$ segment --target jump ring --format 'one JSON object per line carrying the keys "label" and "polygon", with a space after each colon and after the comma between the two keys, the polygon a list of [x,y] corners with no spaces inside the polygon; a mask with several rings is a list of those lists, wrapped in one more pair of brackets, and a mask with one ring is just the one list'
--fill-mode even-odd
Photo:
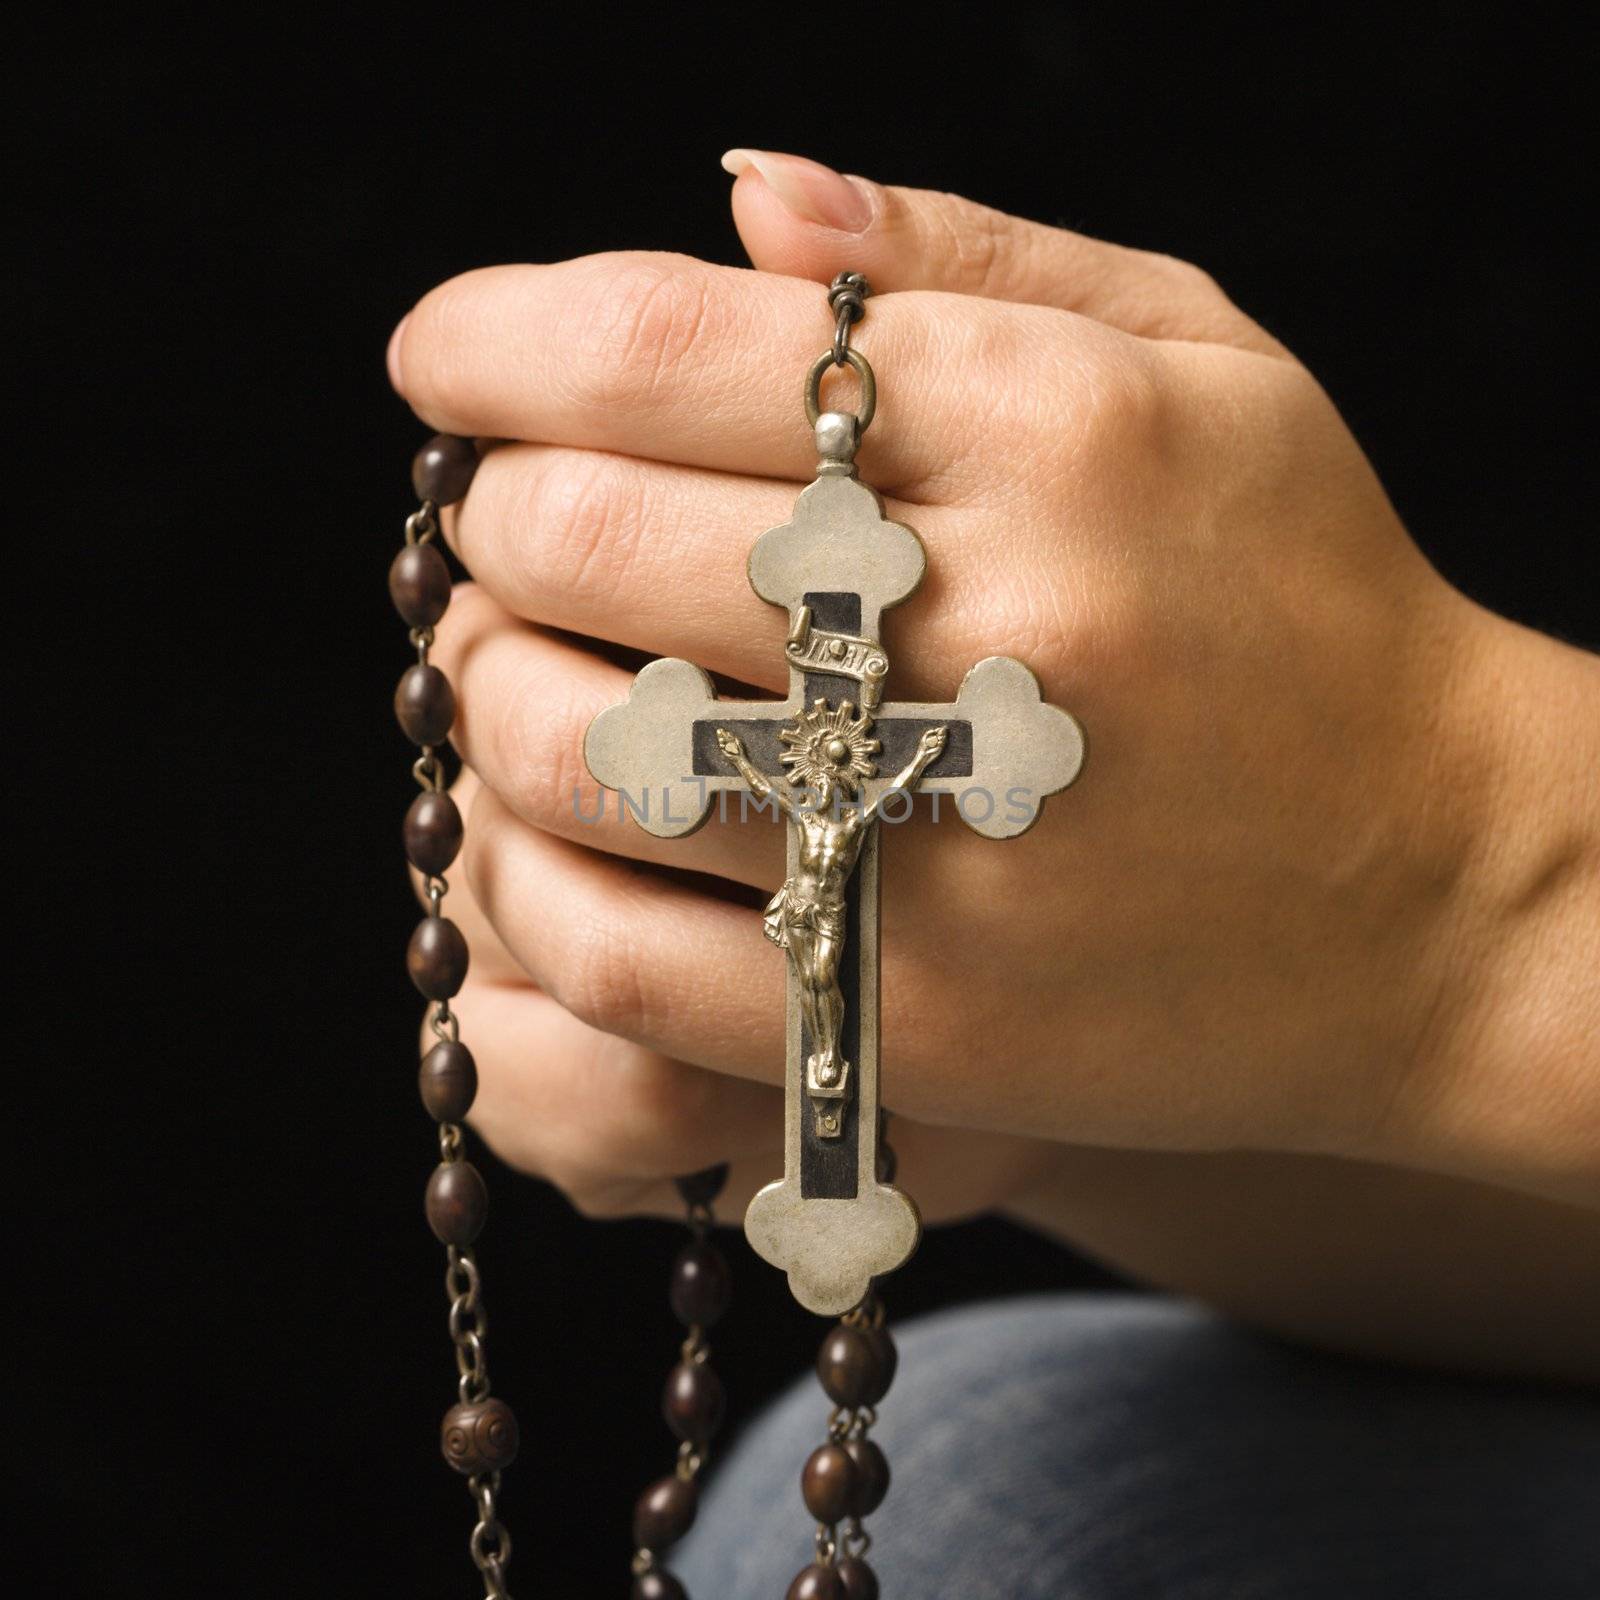
{"label": "jump ring", "polygon": [[[860,408],[857,414],[858,429],[864,433],[871,423],[876,410],[876,385],[874,373],[866,358],[854,349],[847,349],[845,353],[846,361],[856,373],[861,387]],[[817,359],[808,373],[805,387],[804,404],[808,421],[814,428],[821,414],[820,399],[821,382],[824,375],[834,363],[834,352],[831,347]]]}

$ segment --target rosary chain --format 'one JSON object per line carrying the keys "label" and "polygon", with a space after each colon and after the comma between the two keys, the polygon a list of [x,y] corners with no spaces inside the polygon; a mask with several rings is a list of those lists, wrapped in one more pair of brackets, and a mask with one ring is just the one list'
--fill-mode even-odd
{"label": "rosary chain", "polygon": [[462,827],[459,811],[448,794],[440,750],[454,720],[455,698],[446,677],[429,661],[437,624],[450,602],[450,570],[439,551],[440,508],[465,496],[477,465],[473,442],[440,434],[423,446],[412,469],[421,505],[406,519],[404,545],[390,568],[389,589],[417,659],[402,677],[395,699],[396,718],[419,751],[410,768],[420,791],[407,814],[404,831],[407,857],[420,878],[427,912],[412,936],[406,959],[413,980],[428,1002],[427,1026],[436,1042],[421,1063],[420,1087],[424,1104],[438,1125],[439,1160],[426,1191],[428,1225],[446,1248],[445,1289],[449,1308],[447,1324],[458,1376],[456,1402],[444,1416],[440,1441],[447,1462],[466,1477],[476,1512],[468,1548],[488,1600],[511,1600],[506,1574],[513,1542],[498,1512],[502,1469],[516,1457],[519,1436],[515,1416],[504,1402],[492,1397],[486,1351],[487,1325],[479,1267],[472,1247],[487,1215],[487,1195],[481,1175],[466,1157],[463,1124],[476,1094],[476,1069],[451,1003],[467,975],[466,941],[442,911],[450,885],[444,874],[460,850]]}
{"label": "rosary chain", "polygon": [[[877,1407],[891,1386],[898,1357],[886,1324],[885,1307],[874,1286],[859,1306],[846,1313],[824,1339],[817,1360],[818,1379],[832,1404],[826,1423],[826,1442],[811,1453],[802,1472],[801,1490],[808,1511],[816,1518],[815,1558],[791,1583],[789,1598],[834,1596],[841,1600],[878,1600],[878,1578],[865,1559],[873,1541],[863,1522],[883,1501],[890,1483],[889,1463],[870,1432],[878,1420]],[[884,1134],[888,1114],[880,1113],[878,1181],[892,1183],[897,1162]]]}
{"label": "rosary chain", "polygon": [[660,1563],[663,1552],[688,1532],[698,1508],[699,1478],[710,1457],[710,1441],[720,1425],[725,1407],[723,1384],[709,1364],[707,1329],[725,1314],[732,1291],[727,1259],[708,1236],[715,1220],[711,1206],[726,1181],[727,1167],[721,1166],[675,1180],[685,1206],[685,1221],[690,1237],[674,1261],[670,1289],[671,1309],[687,1331],[679,1350],[680,1360],[668,1375],[662,1402],[663,1417],[680,1442],[672,1473],[648,1485],[635,1504],[633,1523],[634,1552],[631,1564],[634,1600],[688,1600],[683,1584]]}
{"label": "rosary chain", "polygon": [[869,283],[862,274],[854,272],[841,272],[834,279],[828,291],[828,303],[835,316],[835,330],[833,342],[833,362],[838,367],[846,366],[849,358],[849,337],[851,326],[865,316],[865,301],[872,293]]}

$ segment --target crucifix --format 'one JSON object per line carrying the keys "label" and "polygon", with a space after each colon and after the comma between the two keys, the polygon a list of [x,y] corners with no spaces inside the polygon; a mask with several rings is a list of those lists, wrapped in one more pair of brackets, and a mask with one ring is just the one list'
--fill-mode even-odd
{"label": "crucifix", "polygon": [[[816,480],[801,492],[792,520],[760,536],[749,557],[747,576],[757,595],[786,611],[789,694],[781,701],[719,700],[709,676],[689,661],[660,658],[638,673],[626,702],[601,712],[590,725],[583,750],[589,770],[647,830],[661,837],[685,836],[707,821],[715,797],[740,789],[782,812],[788,824],[787,878],[763,914],[764,930],[788,960],[785,1175],[756,1194],[746,1214],[746,1234],[758,1254],[785,1271],[799,1303],[821,1315],[843,1315],[863,1301],[874,1279],[904,1264],[921,1236],[918,1211],[905,1191],[879,1179],[879,897],[881,828],[909,814],[912,790],[948,797],[965,825],[994,840],[1019,835],[1036,820],[1045,797],[1073,782],[1083,762],[1083,733],[1070,714],[1046,702],[1030,669],[1011,657],[989,657],[970,669],[950,704],[883,701],[889,663],[880,635],[881,613],[911,596],[925,571],[925,548],[911,528],[886,518],[880,497],[858,479],[853,458],[875,409],[875,377],[862,355],[839,341],[810,369],[804,401],[820,455]],[[821,376],[834,363],[853,367],[861,383],[860,414],[819,410]]]}

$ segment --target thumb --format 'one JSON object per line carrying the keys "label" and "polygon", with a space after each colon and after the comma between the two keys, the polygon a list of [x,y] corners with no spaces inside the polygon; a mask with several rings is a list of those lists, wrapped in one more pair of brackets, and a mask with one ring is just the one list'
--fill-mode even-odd
{"label": "thumb", "polygon": [[1085,315],[1123,331],[1151,338],[1200,340],[1283,354],[1283,347],[1237,309],[1204,271],[1172,257],[1131,249],[1015,217],[951,194],[881,185],[792,154],[736,148],[722,157],[723,168],[737,177],[731,197],[736,227],[755,267],[785,275],[825,281],[841,270],[860,271],[879,292],[926,289],[1049,306]]}

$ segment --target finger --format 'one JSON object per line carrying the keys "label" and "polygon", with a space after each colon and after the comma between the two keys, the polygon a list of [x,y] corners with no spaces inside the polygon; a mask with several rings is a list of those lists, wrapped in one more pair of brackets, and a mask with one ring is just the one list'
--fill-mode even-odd
{"label": "finger", "polygon": [[[750,547],[761,533],[790,519],[795,501],[794,485],[660,463],[609,452],[536,445],[507,445],[485,454],[467,496],[444,520],[452,545],[486,591],[516,616],[661,654],[683,655],[723,673],[780,690],[786,680],[781,648],[782,616],[752,592],[745,575]],[[725,602],[708,608],[706,594],[726,596]]]}
{"label": "finger", "polygon": [[855,175],[846,177],[803,157],[756,150],[732,150],[723,157],[724,168],[738,177],[731,196],[735,222],[755,267],[799,278],[828,281],[843,265],[862,273],[879,292],[930,289],[1070,310],[1140,337],[1216,342],[1281,355],[1284,348],[1232,304],[1203,270],[1175,258],[1100,241],[1075,232],[1024,220],[948,193],[885,186]]}
{"label": "finger", "polygon": [[[401,391],[420,417],[444,432],[604,449],[692,466],[800,480],[814,472],[817,452],[801,406],[803,376],[831,340],[832,321],[819,285],[768,273],[713,266],[680,255],[606,254],[553,265],[487,268],[453,279],[424,297],[405,320],[393,351]],[[879,412],[895,425],[871,430],[863,444],[863,469],[876,485],[910,499],[949,501],[965,484],[991,480],[1008,439],[1037,417],[1041,394],[1054,395],[1062,362],[1060,313],[963,298],[957,310],[933,297],[896,294],[875,305],[869,355],[878,374]],[[822,404],[849,404],[849,379],[834,379],[824,391]],[[1074,334],[1079,345],[1104,344],[1106,330],[1082,321]],[[985,427],[973,427],[974,398],[981,398]]]}
{"label": "finger", "polygon": [[[457,717],[450,736],[464,760],[501,805],[532,826],[590,848],[756,887],[782,876],[783,832],[770,812],[743,822],[747,808],[730,803],[725,826],[718,807],[707,826],[684,838],[661,839],[641,828],[587,772],[582,755],[585,732],[597,713],[628,698],[631,675],[570,642],[545,633],[514,618],[474,584],[457,586],[449,610],[437,630],[432,657],[457,689]],[[469,847],[478,828],[477,812],[493,817],[495,808],[478,799],[467,831]]]}
{"label": "finger", "polygon": [[[466,499],[445,513],[446,535],[485,591],[515,616],[641,650],[691,659],[714,672],[781,694],[787,689],[782,613],[755,595],[746,578],[750,548],[760,534],[794,516],[794,485],[672,465],[605,451],[511,443],[484,455]],[[973,607],[928,606],[938,586],[994,585],[994,567],[1030,562],[1037,537],[1023,517],[976,519],[970,510],[911,506],[891,498],[884,509],[892,519],[909,521],[945,557],[917,600],[925,615],[894,654],[897,682],[907,694],[946,692],[950,662],[967,659],[976,618]],[[979,645],[986,653],[996,647],[991,628]]]}
{"label": "finger", "polygon": [[782,961],[773,960],[753,911],[688,889],[663,875],[590,851],[524,825],[486,793],[474,806],[476,826],[466,845],[466,867],[475,898],[515,959],[535,984],[585,1024],[695,1065],[771,1083],[782,1080],[784,1050],[785,985]]}
{"label": "finger", "polygon": [[554,1182],[585,1212],[608,1215],[654,1210],[681,1215],[682,1205],[671,1185],[671,1177],[728,1161],[738,1164],[751,1193],[781,1165],[783,1117],[782,1090],[705,1071],[587,1026],[533,986],[474,982],[466,987],[456,1004],[480,1074],[471,1122],[504,1161]]}
{"label": "finger", "polygon": [[[503,1161],[557,1184],[584,1213],[597,1216],[652,1214],[681,1219],[684,1206],[671,1177],[728,1161],[731,1171],[716,1208],[724,1222],[740,1217],[753,1194],[783,1171],[783,1090],[705,1072],[588,1028],[532,987],[468,983],[457,1005],[478,1066],[480,1086],[471,1121]],[[1060,1166],[1060,1146],[976,1129],[934,1127],[895,1116],[890,1129],[902,1181],[911,1185],[926,1223],[935,1224],[985,1212],[1035,1187]]]}

